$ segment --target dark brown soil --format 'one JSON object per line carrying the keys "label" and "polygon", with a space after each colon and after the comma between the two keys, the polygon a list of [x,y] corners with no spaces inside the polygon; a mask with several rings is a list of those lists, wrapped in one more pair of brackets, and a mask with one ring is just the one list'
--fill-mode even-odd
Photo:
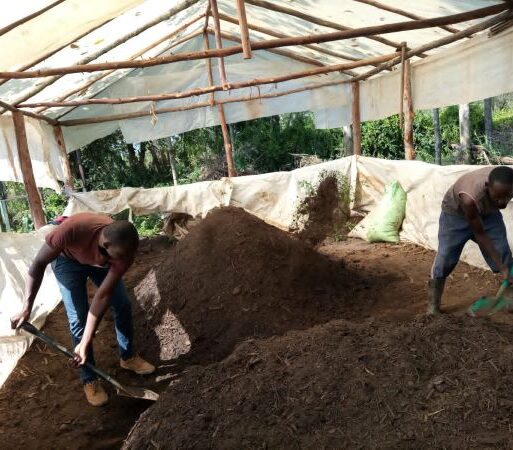
{"label": "dark brown soil", "polygon": [[321,243],[326,237],[331,236],[338,229],[342,229],[349,216],[349,205],[340,205],[340,200],[338,184],[337,180],[335,176],[327,176],[321,181],[314,194],[304,199],[298,210],[298,214],[309,216],[305,224],[303,229],[298,233],[298,237],[310,245],[315,246]]}
{"label": "dark brown soil", "polygon": [[245,341],[224,361],[208,366],[191,368],[178,383],[168,389],[157,403],[142,415],[125,444],[125,449],[168,448],[216,448],[231,449],[254,448],[383,448],[398,449],[421,448],[511,448],[513,444],[513,330],[510,326],[463,317],[446,316],[436,319],[423,317],[406,324],[371,322],[357,324],[345,321],[335,321],[306,330],[291,332],[282,337]]}
{"label": "dark brown soil", "polygon": [[146,325],[138,330],[142,351],[155,359],[165,361],[192,350],[187,357],[189,363],[195,361],[205,364],[223,358],[229,354],[237,343],[248,337],[264,337],[283,333],[291,329],[304,328],[327,321],[334,317],[354,317],[366,302],[354,302],[351,294],[359,288],[356,274],[344,266],[315,251],[301,241],[276,228],[269,225],[241,209],[229,207],[214,210],[182,240],[172,249],[167,260],[148,274],[135,290],[140,311],[144,316],[137,321]]}

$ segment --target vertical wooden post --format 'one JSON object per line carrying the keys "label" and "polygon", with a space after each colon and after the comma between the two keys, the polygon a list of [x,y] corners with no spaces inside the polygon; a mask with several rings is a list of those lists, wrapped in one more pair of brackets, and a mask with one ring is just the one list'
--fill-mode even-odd
{"label": "vertical wooden post", "polygon": [[485,98],[484,101],[484,111],[485,133],[485,137],[487,145],[491,145],[492,141],[493,121],[492,114],[493,102],[493,98]]}
{"label": "vertical wooden post", "polygon": [[65,141],[63,135],[62,129],[58,124],[53,127],[57,144],[59,148],[59,153],[61,164],[64,174],[64,184],[72,188],[73,186],[73,178],[70,164],[68,156],[65,145]]}
{"label": "vertical wooden post", "polygon": [[405,61],[406,47],[406,43],[402,41],[400,51],[401,49],[401,73],[400,96],[400,114],[399,112],[400,126],[401,130],[403,130],[404,114],[404,102],[403,98],[404,94],[405,69]]}
{"label": "vertical wooden post", "polygon": [[410,61],[406,60],[404,64],[404,92],[403,96],[405,116],[404,119],[404,129],[403,134],[405,153],[405,159],[410,160],[414,160],[416,157],[413,138],[413,128],[414,114],[412,97],[411,86],[411,70]]}
{"label": "vertical wooden post", "polygon": [[35,181],[28,145],[26,133],[24,116],[21,112],[13,111],[12,114],[17,144],[19,160],[24,183],[28,198],[30,210],[35,228],[38,229],[45,225],[46,222],[43,210],[42,201]]}
{"label": "vertical wooden post", "polygon": [[360,107],[360,90],[359,81],[353,81],[352,84],[352,94],[353,98],[352,109],[352,117],[353,139],[353,154],[357,155],[361,155],[361,130]]}
{"label": "vertical wooden post", "polygon": [[[214,29],[216,44],[216,49],[222,49],[222,41],[220,23],[219,15],[218,11],[217,0],[209,0],[210,2],[211,11],[214,24]],[[228,82],[227,82],[225,69],[223,57],[219,57],[218,60],[220,79],[221,84],[224,89],[228,89]]]}
{"label": "vertical wooden post", "polygon": [[244,59],[249,59],[252,57],[251,46],[249,36],[245,6],[244,0],[236,0],[236,4],[239,23],[241,38],[242,45],[243,49],[243,55]]}
{"label": "vertical wooden post", "polygon": [[460,164],[471,163],[471,140],[470,117],[470,111],[469,104],[459,104],[459,122],[460,140],[460,144],[457,157],[457,163]]}
{"label": "vertical wooden post", "polygon": [[223,105],[221,104],[217,104],[218,113],[221,126],[224,144],[226,156],[228,172],[228,176],[232,177],[236,176],[233,159],[232,145],[228,128],[225,117]]}
{"label": "vertical wooden post", "polygon": [[441,155],[441,135],[439,117],[439,108],[433,109],[434,132],[435,155],[435,164],[440,165],[442,164]]}

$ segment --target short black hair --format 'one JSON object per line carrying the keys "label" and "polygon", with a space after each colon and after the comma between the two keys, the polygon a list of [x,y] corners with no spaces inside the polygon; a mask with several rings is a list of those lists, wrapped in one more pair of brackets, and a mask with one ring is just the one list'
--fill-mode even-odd
{"label": "short black hair", "polygon": [[499,183],[509,185],[513,185],[513,169],[509,167],[505,166],[498,166],[491,171],[489,175],[489,180],[488,180],[490,184]]}
{"label": "short black hair", "polygon": [[139,243],[139,236],[137,230],[133,224],[126,220],[118,220],[108,225],[104,229],[104,236],[113,244],[121,247],[127,250],[135,252],[137,250]]}

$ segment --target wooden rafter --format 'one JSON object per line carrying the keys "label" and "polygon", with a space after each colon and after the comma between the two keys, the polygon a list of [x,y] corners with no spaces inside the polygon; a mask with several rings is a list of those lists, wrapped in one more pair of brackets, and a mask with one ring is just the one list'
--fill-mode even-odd
{"label": "wooden rafter", "polygon": [[[384,4],[375,0],[352,0],[354,1],[372,6],[376,8],[396,14],[401,16],[410,18],[414,20],[421,20],[425,18],[412,13],[411,13],[395,7]],[[457,33],[459,30],[453,27],[447,26],[440,26],[440,28],[446,31],[453,33]]]}
{"label": "wooden rafter", "polygon": [[[126,42],[146,30],[153,27],[186,9],[199,1],[200,0],[183,0],[165,13],[140,26],[126,34],[118,38],[107,46],[93,53],[89,54],[79,61],[77,66],[89,63],[111,50]],[[20,98],[16,99],[16,104],[23,102],[32,97],[62,77],[63,73],[58,73],[35,86],[27,92]],[[0,112],[1,114],[6,110],[0,111]],[[20,72],[24,74],[29,72]],[[8,77],[0,77],[1,78],[10,78]]]}
{"label": "wooden rafter", "polygon": [[[63,126],[72,126],[88,124],[101,123],[112,121],[131,119],[160,114],[185,111],[207,107],[215,105],[210,101],[205,102],[198,102],[191,105],[175,107],[168,107],[142,111],[104,116],[65,120],[58,122]],[[313,90],[325,87],[338,86],[347,83],[347,80],[310,84],[300,88],[270,93],[238,97],[232,97],[215,101],[215,104],[219,103],[223,104],[232,103],[244,102],[263,99],[276,98],[306,91]]]}
{"label": "wooden rafter", "polygon": [[251,57],[251,47],[249,35],[248,26],[245,7],[244,0],[236,0],[237,12],[239,25],[244,58],[249,60]]}
{"label": "wooden rafter", "polygon": [[[217,4],[217,0],[209,0],[212,18],[213,18],[215,35],[216,49],[218,50],[222,50],[222,40],[221,33],[220,22]],[[228,86],[223,56],[219,56],[218,59],[219,74],[221,83],[227,90]]]}
{"label": "wooden rafter", "polygon": [[[303,13],[292,8],[283,6],[264,0],[246,0],[247,3],[256,6],[273,11],[293,16],[318,25],[342,31],[350,31],[355,29],[349,27],[338,24],[338,23],[326,20],[307,14]],[[394,48],[398,48],[400,44],[377,35],[369,35],[364,37]]]}
{"label": "wooden rafter", "polygon": [[[58,107],[79,106],[97,104],[121,104],[143,102],[153,102],[165,100],[185,98],[189,97],[202,95],[226,89],[223,85],[210,86],[212,87],[197,88],[186,91],[160,94],[120,98],[96,98],[70,101],[66,102],[41,102],[24,105],[26,107],[38,107],[43,106]],[[273,84],[296,79],[320,75],[348,70],[394,59],[398,53],[390,54],[369,58],[359,61],[314,68],[307,70],[295,72],[284,75],[275,76],[263,78],[257,78],[246,81],[230,83],[230,89],[241,89],[249,87],[267,84]]]}
{"label": "wooden rafter", "polygon": [[[184,23],[177,29],[144,48],[133,54],[129,59],[133,60],[139,57],[144,57],[144,54],[161,44],[167,40],[170,39],[183,31],[193,24],[202,19],[206,15],[203,13],[198,16]],[[75,94],[84,91],[102,79],[116,71],[114,70],[110,70],[105,72],[104,72],[71,90],[56,99],[56,101],[63,101]],[[180,44],[193,38],[202,33],[200,29],[199,31],[191,33],[176,41],[162,50],[161,54]],[[36,111],[39,113],[47,109],[49,107],[44,107]]]}
{"label": "wooden rafter", "polygon": [[[36,59],[16,69],[18,71],[24,71],[32,67],[49,58],[63,49],[67,47],[67,46],[76,42],[114,20],[113,18],[107,20],[88,30],[79,36],[74,38],[70,41],[68,41],[64,44],[55,49],[40,56]],[[0,80],[0,86],[9,81],[9,79]]]}
{"label": "wooden rafter", "polygon": [[[344,53],[336,52],[314,44],[309,44],[301,46],[310,49],[318,53],[323,54],[345,60],[352,61],[357,61],[361,59]],[[291,37],[282,33],[263,27],[253,24],[248,23],[248,28],[257,32],[278,38],[286,38]],[[219,15],[221,20],[225,21],[230,23],[237,24],[237,19],[225,14],[221,13]]]}
{"label": "wooden rafter", "polygon": [[[380,34],[429,28],[447,24],[463,22],[496,14],[508,8],[508,4],[499,4],[453,15],[416,21],[399,22],[350,30],[296,37],[267,40],[252,44],[252,50],[259,50],[306,44],[320,43],[359,37],[365,37]],[[214,49],[207,51],[199,51],[148,59],[144,61],[122,61],[93,64],[81,64],[68,67],[63,67],[21,72],[0,72],[0,78],[35,78],[56,75],[62,75],[71,73],[90,72],[112,69],[147,67],[187,60],[193,60],[233,55],[242,53],[242,46],[226,47],[220,50]],[[448,37],[458,39],[460,32]]]}
{"label": "wooden rafter", "polygon": [[44,116],[44,115],[22,110],[15,107],[5,102],[1,101],[0,102],[0,107],[4,108],[6,110],[10,111],[14,114],[15,113],[20,113],[26,116],[40,120],[42,120],[48,123],[53,125],[57,124],[57,120]]}
{"label": "wooden rafter", "polygon": [[27,22],[53,8],[64,2],[66,0],[58,0],[37,11],[14,22],[13,22],[6,26],[0,29],[0,36],[4,35],[19,26]]}
{"label": "wooden rafter", "polygon": [[[162,51],[162,53],[166,52],[178,45],[179,45],[201,34],[203,30],[198,30],[195,32],[191,33],[176,41],[168,47]],[[56,118],[58,120],[72,112],[77,106],[71,108]],[[111,86],[107,85],[94,93],[95,96],[103,92]],[[137,69],[128,70],[125,76],[132,72],[132,71]],[[110,73],[114,72],[113,69]]]}
{"label": "wooden rafter", "polygon": [[[321,67],[326,67],[326,64],[316,59],[304,56],[292,51],[279,49],[269,49],[268,52],[280,55],[297,61],[316,66]],[[223,32],[221,35],[223,39],[229,40],[235,42],[241,43],[240,37],[232,34]],[[351,76],[357,76],[357,74],[351,71],[341,71],[344,73]],[[208,30],[209,34],[213,34],[213,30]]]}
{"label": "wooden rafter", "polygon": [[[418,55],[420,53],[450,44],[492,27],[495,25],[511,18],[511,11],[506,11],[500,14],[451,35],[442,38],[423,45],[411,50],[406,51],[404,58],[408,59]],[[355,81],[367,79],[381,72],[381,71],[389,69],[401,62],[402,57],[398,56],[361,75],[354,78]]]}

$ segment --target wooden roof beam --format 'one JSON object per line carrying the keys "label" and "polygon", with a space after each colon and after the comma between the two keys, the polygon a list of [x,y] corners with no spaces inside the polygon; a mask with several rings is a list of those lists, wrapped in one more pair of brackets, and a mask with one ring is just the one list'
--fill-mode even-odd
{"label": "wooden roof beam", "polygon": [[[30,104],[31,107],[47,106],[54,107],[80,106],[98,104],[121,104],[141,102],[153,102],[165,100],[184,98],[208,94],[214,92],[225,90],[225,86],[219,85],[210,87],[198,88],[180,92],[120,98],[96,98],[63,102],[41,102]],[[239,89],[266,84],[274,84],[295,79],[343,71],[387,61],[396,57],[397,53],[394,53],[370,58],[359,61],[320,67],[288,74],[263,78],[257,78],[247,81],[230,83],[230,89]]]}
{"label": "wooden roof beam", "polygon": [[[307,44],[302,46],[307,48],[319,53],[338,58],[351,61],[357,61],[361,59],[361,58],[356,57],[342,53],[333,51],[314,44]],[[252,30],[278,38],[286,38],[291,37],[282,33],[263,27],[248,23],[248,28]],[[237,24],[237,19],[226,14],[220,13],[219,15],[220,19],[230,23]]]}
{"label": "wooden roof beam", "polygon": [[[379,2],[375,0],[352,0],[354,1],[372,6],[379,9],[386,11],[391,12],[395,14],[410,18],[414,20],[421,20],[425,18],[415,14],[402,10],[403,9],[393,7]],[[440,28],[451,33],[456,33],[461,31],[451,26],[440,26]]]}
{"label": "wooden roof beam", "polygon": [[[406,51],[404,57],[407,59],[417,55],[418,53],[434,49],[457,41],[471,36],[474,34],[485,30],[510,19],[513,13],[509,10],[502,13],[456,33],[434,41],[411,50]],[[363,80],[375,75],[402,62],[400,61],[403,59],[399,56],[384,63],[364,74],[358,76],[353,79],[354,81]]]}
{"label": "wooden roof beam", "polygon": [[[206,15],[203,13],[198,16],[186,22],[180,27],[172,32],[167,34],[163,37],[141,50],[137,52],[130,57],[130,61],[139,57],[143,57],[145,53],[178,34],[183,31],[191,25],[202,19]],[[62,101],[77,93],[87,89],[97,82],[116,71],[116,69],[106,71],[82,84],[70,91],[57,98],[56,101]],[[199,31],[191,33],[167,46],[160,54],[164,53],[174,47],[195,37],[201,33],[201,29]],[[36,111],[39,113],[47,109],[49,107],[44,107]],[[98,95],[97,91],[94,95]]]}
{"label": "wooden roof beam", "polygon": [[[261,41],[252,45],[252,50],[261,50],[266,49],[326,42],[374,35],[378,33],[389,33],[435,27],[448,24],[452,24],[485,17],[499,13],[508,8],[508,4],[499,4],[462,13],[447,16],[416,21],[399,22],[395,23],[361,28],[357,29],[297,37],[286,38]],[[53,75],[62,75],[70,73],[91,72],[112,69],[149,67],[164,64],[188,60],[194,60],[224,56],[228,56],[242,53],[242,46],[234,46],[219,50],[199,51],[148,59],[143,61],[122,61],[93,64],[82,64],[69,67],[63,67],[21,72],[0,72],[0,78],[35,78]],[[455,34],[449,37],[459,35]]]}
{"label": "wooden roof beam", "polygon": [[[0,36],[4,35],[19,26],[27,22],[53,8],[64,2],[66,0],[58,0],[54,2],[39,10],[8,25],[0,29]],[[3,6],[8,8],[7,4]]]}
{"label": "wooden roof beam", "polygon": [[[349,31],[355,29],[326,20],[295,10],[295,9],[275,4],[266,0],[246,0],[247,3],[256,6],[273,11],[293,16],[318,25],[342,31]],[[400,43],[394,42],[380,36],[374,35],[368,35],[363,37],[379,42],[395,49],[400,47]],[[420,55],[424,57],[428,55]]]}
{"label": "wooden roof beam", "polygon": [[[88,63],[100,57],[104,54],[122,44],[146,30],[153,27],[177,14],[201,0],[183,0],[163,14],[120,37],[106,47],[90,54],[81,59],[75,67]],[[19,98],[15,100],[16,105],[17,105],[29,99],[62,77],[65,73],[55,74],[55,75],[35,86]],[[5,108],[4,110],[0,110],[0,114],[5,112]],[[6,76],[1,78],[14,78],[12,77]],[[18,72],[21,73],[29,73],[27,72]]]}

